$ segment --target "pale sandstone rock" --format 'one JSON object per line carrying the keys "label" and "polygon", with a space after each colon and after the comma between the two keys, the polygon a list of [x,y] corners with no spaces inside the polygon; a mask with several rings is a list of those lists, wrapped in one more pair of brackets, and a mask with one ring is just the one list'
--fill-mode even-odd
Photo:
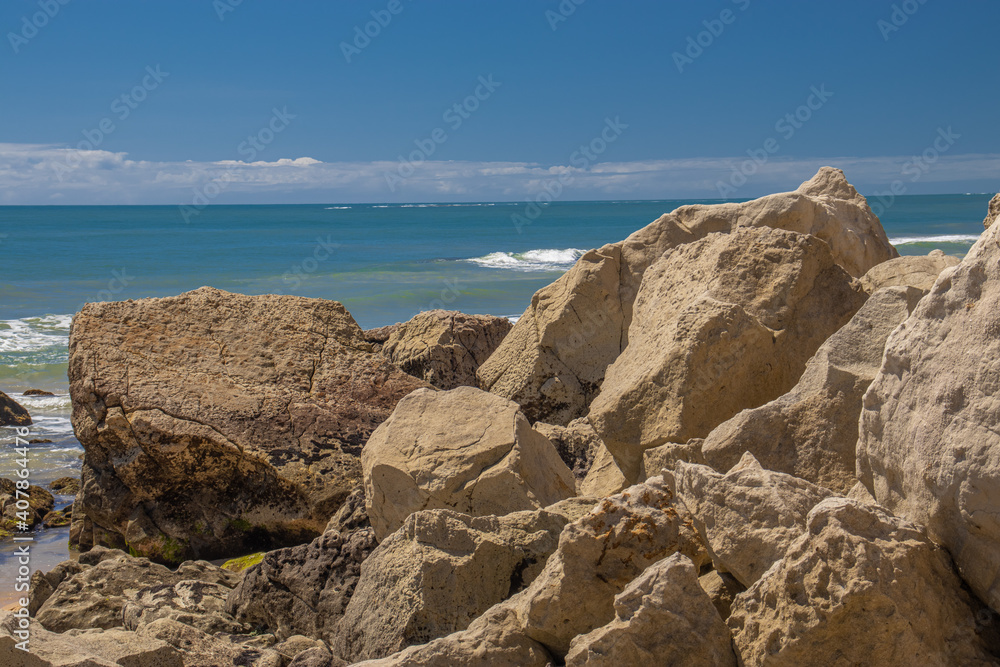
{"label": "pale sandstone rock", "polygon": [[534,580],[557,545],[560,532],[570,519],[548,511],[518,512],[501,517],[472,517],[447,510],[429,510],[410,514],[401,528],[385,539],[362,565],[360,580],[335,634],[333,648],[340,657],[351,662],[386,657],[411,645],[424,643],[464,629],[489,608],[518,592]]}
{"label": "pale sandstone rock", "polygon": [[924,293],[914,287],[887,287],[876,292],[849,322],[826,341],[809,361],[801,378],[790,392],[758,408],[743,411],[713,430],[704,441],[701,451],[707,463],[718,470],[726,470],[737,463],[745,452],[751,452],[763,467],[796,476],[846,495],[856,482],[856,451],[858,440],[858,420],[861,412],[863,395],[880,369],[885,342],[891,332],[906,319]]}
{"label": "pale sandstone rock", "polygon": [[619,468],[611,454],[601,442],[596,452],[592,464],[585,478],[578,483],[577,487],[580,495],[601,498],[616,494],[628,487],[629,483],[625,476]]}
{"label": "pale sandstone rock", "polygon": [[703,439],[693,439],[684,444],[670,443],[649,449],[644,451],[639,477],[644,480],[652,476],[659,475],[663,470],[673,471],[678,462],[684,462],[707,465],[701,450]]}
{"label": "pale sandstone rock", "polygon": [[356,663],[355,667],[484,667],[546,667],[553,664],[551,657],[544,647],[524,635],[514,612],[502,605],[495,605],[466,630],[449,635],[426,644],[412,647],[386,658]]}
{"label": "pale sandstone rock", "polygon": [[228,596],[225,610],[242,623],[264,628],[282,640],[298,634],[321,639],[327,637],[338,624],[353,594],[359,578],[362,564],[377,546],[371,527],[344,533],[328,531],[308,544],[268,552],[259,564],[250,568]]}
{"label": "pale sandstone rock", "polygon": [[619,356],[629,342],[633,305],[645,270],[668,250],[699,239],[713,232],[728,232],[738,228],[767,226],[816,236],[829,244],[835,261],[854,277],[860,277],[874,265],[898,256],[864,198],[852,188],[840,170],[825,167],[794,192],[772,195],[746,203],[684,206],[663,216],[623,241],[587,252],[567,274],[534,295],[530,305],[492,357],[479,370],[480,386],[519,403],[530,420],[564,424],[584,414],[603,383],[606,368]]}
{"label": "pale sandstone rock", "polygon": [[818,505],[808,514],[807,531],[757,583],[736,598],[728,623],[743,664],[796,667],[815,664],[899,666],[932,665],[941,667],[997,664],[986,653],[976,633],[976,620],[946,553],[931,543],[922,529],[879,508],[843,498],[829,498]]}
{"label": "pale sandstone rock", "polygon": [[745,586],[750,586],[762,576],[773,563],[781,559],[791,544],[805,532],[807,515],[819,502],[833,495],[831,491],[801,479],[764,469],[748,452],[736,466],[723,476],[709,467],[679,462],[673,473],[677,498],[694,518],[694,523],[708,548],[717,569],[730,573]]}
{"label": "pale sandstone rock", "polygon": [[240,576],[204,561],[191,561],[183,563],[176,571],[142,558],[136,558],[115,550],[102,550],[96,555],[101,559],[96,562],[81,557],[81,562],[75,566],[64,564],[59,568],[61,572],[51,578],[61,577],[55,585],[39,592],[32,602],[32,607],[37,609],[36,618],[47,629],[54,632],[63,632],[73,629],[108,629],[123,626],[122,608],[127,602],[136,598],[142,590],[151,587],[170,587],[183,581],[193,581],[230,588],[239,581]]}
{"label": "pale sandstone rock", "polygon": [[931,538],[948,548],[966,582],[978,596],[1000,612],[1000,390],[1000,226],[994,225],[985,231],[959,266],[945,270],[911,315],[888,339],[882,368],[865,395],[857,454],[859,477],[878,502],[896,514],[926,526]]}
{"label": "pale sandstone rock", "polygon": [[13,633],[22,629],[18,619],[8,611],[0,610],[0,663],[6,667],[186,667],[179,652],[166,643],[155,639],[140,637],[133,633],[118,629],[60,634],[48,631],[33,619],[29,623],[28,652],[16,647],[24,638]]}
{"label": "pale sandstone rock", "polygon": [[675,554],[651,566],[614,598],[615,621],[574,639],[566,659],[566,667],[619,667],[625,665],[670,665],[678,667],[736,667],[737,662],[732,646],[730,633],[705,591],[699,586],[697,570],[688,558],[680,554]]}
{"label": "pale sandstone rock", "polygon": [[886,261],[870,269],[860,280],[865,290],[872,294],[883,288],[892,286],[913,287],[925,292],[930,290],[937,278],[944,269],[957,265],[961,260],[956,257],[944,254],[942,250],[935,250],[924,256],[904,256]]}
{"label": "pale sandstone rock", "polygon": [[643,484],[632,486],[619,494],[604,499],[588,514],[565,528],[560,536],[558,549],[548,560],[542,572],[528,588],[502,604],[516,611],[524,633],[558,657],[566,654],[573,638],[610,622],[614,617],[614,597],[650,565],[676,552],[680,552],[691,558],[699,567],[709,560],[703,543],[691,525],[691,520],[682,507],[674,504],[672,492],[661,477],[654,477]]}
{"label": "pale sandstone rock", "polygon": [[575,481],[547,438],[532,430],[516,403],[471,387],[461,387],[445,392],[418,390],[403,399],[389,418],[373,434],[361,455],[369,517],[377,538],[381,540],[399,528],[407,516],[423,509],[449,509],[474,516],[503,515],[514,511],[538,509],[575,495]]}
{"label": "pale sandstone rock", "polygon": [[830,335],[846,324],[869,297],[834,259],[827,244],[814,236],[763,227],[739,229],[727,234],[714,234],[668,251],[645,272],[629,330],[629,345],[608,369],[600,392],[591,405],[589,419],[628,479],[637,480],[644,450],[667,443],[680,443],[707,436],[711,430],[743,409],[757,407],[791,390],[809,359]]}
{"label": "pale sandstone rock", "polygon": [[735,597],[747,589],[734,577],[730,573],[713,570],[699,577],[699,584],[708,596],[719,615],[724,620],[728,619],[731,613],[731,607]]}
{"label": "pale sandstone rock", "polygon": [[566,526],[560,535],[558,548],[529,587],[506,601],[492,607],[465,630],[404,651],[386,659],[362,663],[366,665],[536,665],[557,664],[567,653],[573,638],[607,624],[614,619],[614,597],[649,566],[674,553],[686,554],[698,568],[709,560],[707,554],[683,507],[674,506],[672,492],[661,477],[654,477],[621,493],[602,500],[586,515]]}
{"label": "pale sandstone rock", "polygon": [[433,310],[420,313],[407,322],[400,324],[391,332],[382,346],[381,352],[400,369],[441,389],[451,389],[461,386],[478,386],[476,371],[497,348],[513,326],[507,318],[484,315],[470,315],[453,311]]}
{"label": "pale sandstone rock", "polygon": [[362,477],[358,455],[370,432],[387,417],[400,397],[427,384],[402,372],[374,351],[349,313],[337,302],[286,296],[245,296],[204,288],[175,297],[87,305],[74,318],[70,340],[69,374],[75,432],[84,447],[83,487],[75,505],[73,537],[84,550],[95,544],[125,547],[164,562],[176,563],[190,556],[212,558],[312,539]]}
{"label": "pale sandstone rock", "polygon": [[984,220],[984,228],[989,229],[1000,215],[1000,194],[996,194],[991,200],[989,204],[988,214]]}

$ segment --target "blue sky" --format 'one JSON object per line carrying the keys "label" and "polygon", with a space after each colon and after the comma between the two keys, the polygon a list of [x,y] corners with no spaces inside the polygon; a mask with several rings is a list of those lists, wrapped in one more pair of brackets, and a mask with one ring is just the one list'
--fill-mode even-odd
{"label": "blue sky", "polygon": [[5,0],[0,7],[0,203],[248,203],[531,199],[560,179],[560,199],[747,197],[793,188],[823,164],[839,165],[866,195],[904,181],[907,192],[993,192],[1000,182],[1000,132],[997,121],[1000,3],[987,0],[840,1],[836,3],[748,0],[680,2],[546,0],[325,2],[298,0]]}

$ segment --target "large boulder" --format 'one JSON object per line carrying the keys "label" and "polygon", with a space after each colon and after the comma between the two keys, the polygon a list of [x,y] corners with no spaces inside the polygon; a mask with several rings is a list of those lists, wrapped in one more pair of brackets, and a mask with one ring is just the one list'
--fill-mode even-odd
{"label": "large boulder", "polygon": [[578,482],[585,479],[604,445],[587,419],[581,418],[571,422],[565,426],[536,422],[532,427],[547,438],[555,447],[560,457],[570,469]]}
{"label": "large boulder", "polygon": [[738,465],[723,476],[707,466],[678,462],[672,475],[678,500],[689,512],[708,549],[717,570],[730,573],[745,586],[753,584],[777,561],[783,558],[789,546],[805,532],[808,513],[821,501],[833,495],[829,490],[798,478],[764,469],[751,454],[746,453]]}
{"label": "large boulder", "polygon": [[28,426],[32,424],[32,420],[27,410],[4,392],[0,391],[0,426]]}
{"label": "large boulder", "polygon": [[961,260],[956,257],[944,254],[942,250],[934,250],[925,256],[904,256],[889,260],[870,269],[860,280],[863,287],[872,294],[883,288],[893,286],[912,287],[925,292],[929,291],[943,270],[959,264]]}
{"label": "large boulder", "polygon": [[94,554],[101,560],[83,559],[77,565],[63,564],[53,576],[36,575],[38,583],[46,583],[31,593],[31,609],[37,609],[35,617],[47,629],[54,632],[64,632],[74,629],[107,629],[123,627],[123,606],[136,599],[143,590],[152,587],[168,588],[182,582],[199,582],[213,587],[232,588],[239,580],[239,575],[222,569],[205,561],[190,561],[173,570],[144,558],[136,558],[119,551],[103,549]]}
{"label": "large boulder", "polygon": [[283,296],[245,296],[204,288],[175,297],[86,305],[74,318],[70,340],[69,376],[74,429],[85,450],[82,491],[78,497],[72,536],[83,550],[100,543],[129,549],[172,564],[191,556],[210,558],[305,541],[318,534],[362,475],[358,454],[370,434],[404,395],[427,384],[400,371],[372,348],[349,313],[338,302]]}
{"label": "large boulder", "polygon": [[220,584],[194,580],[184,580],[172,585],[161,584],[142,589],[136,596],[125,603],[121,611],[123,626],[129,630],[135,630],[163,618],[172,619],[207,633],[221,633],[238,634],[251,631],[250,627],[236,621],[226,610],[226,602],[232,587]]}
{"label": "large boulder", "polygon": [[549,558],[544,569],[529,587],[502,604],[516,611],[524,633],[557,657],[566,656],[573,638],[611,622],[614,617],[614,598],[650,565],[676,552],[684,554],[700,567],[709,560],[704,546],[683,506],[674,502],[672,492],[661,477],[654,477],[642,484],[633,486],[620,493],[601,500],[591,512],[566,527],[561,534],[556,552]]}
{"label": "large boulder", "polygon": [[828,243],[834,260],[852,276],[860,277],[874,265],[898,256],[864,198],[848,182],[840,170],[825,167],[793,192],[771,195],[751,202],[684,206],[664,216],[622,241],[585,253],[570,271],[534,295],[530,305],[492,357],[479,370],[480,386],[519,403],[530,420],[564,424],[583,415],[602,386],[606,369],[629,344],[634,302],[646,270],[668,250],[699,239],[713,232],[727,232],[741,228],[766,226],[815,236]]}
{"label": "large boulder", "polygon": [[518,512],[501,517],[472,517],[447,510],[429,510],[410,514],[401,528],[384,540],[361,567],[361,576],[332,644],[340,657],[351,662],[388,656],[414,644],[421,644],[466,628],[489,608],[516,593],[532,582],[558,544],[559,534],[569,519],[563,515],[545,510]]}
{"label": "large boulder", "polygon": [[760,407],[743,411],[716,428],[705,438],[701,451],[707,463],[718,470],[725,470],[736,464],[745,452],[751,452],[764,467],[796,476],[845,494],[856,484],[856,451],[858,440],[858,420],[861,412],[863,395],[880,369],[885,342],[891,332],[906,319],[925,292],[913,287],[887,287],[876,292],[849,322],[826,341],[807,364],[803,375],[791,391]]}
{"label": "large boulder", "polygon": [[815,664],[872,665],[883,667],[994,665],[976,632],[976,616],[946,553],[928,540],[922,529],[879,508],[843,498],[830,498],[817,505],[808,516],[806,533],[788,549],[788,553],[753,586],[736,597],[728,623],[743,664],[796,667]]}
{"label": "large boulder", "polygon": [[507,318],[484,315],[470,315],[454,311],[433,310],[420,313],[391,331],[381,348],[381,352],[397,366],[409,374],[425,380],[434,386],[445,390],[463,386],[478,386],[476,372],[500,344],[513,325]]}
{"label": "large boulder", "polygon": [[929,294],[922,299],[912,314],[887,340],[883,366],[864,397],[857,454],[859,478],[878,502],[896,514],[926,526],[931,537],[949,549],[961,573],[976,594],[1000,612],[1000,378],[1000,226],[994,225],[985,231],[960,265],[944,271]]}
{"label": "large boulder", "polygon": [[[11,532],[28,530],[43,522],[46,516],[54,509],[54,498],[50,492],[40,486],[28,485],[27,489],[18,490],[17,485],[18,480],[0,478],[0,533],[7,531]],[[23,509],[24,500],[28,501],[28,507]],[[19,508],[18,502],[23,503]]]}
{"label": "large boulder", "polygon": [[744,409],[760,406],[793,388],[809,359],[829,336],[846,324],[869,297],[835,260],[827,243],[814,236],[765,227],[750,227],[710,236],[668,251],[646,271],[635,301],[628,346],[607,370],[602,389],[591,405],[589,419],[628,479],[637,480],[644,450],[667,443],[679,443],[706,436],[718,425]]}
{"label": "large boulder", "polygon": [[668,664],[678,667],[736,667],[737,662],[732,646],[730,633],[708,595],[699,585],[698,571],[686,556],[675,554],[654,564],[616,596],[614,604],[616,616],[611,623],[574,639],[566,659],[566,667],[620,667],[626,665],[649,665]]}
{"label": "large boulder", "polygon": [[984,228],[989,229],[1000,215],[1000,194],[998,194],[993,197],[989,203],[988,213],[984,221]]}
{"label": "large boulder", "polygon": [[328,637],[340,621],[358,582],[362,563],[376,547],[373,531],[369,527],[344,533],[328,531],[308,544],[268,552],[259,564],[249,569],[229,595],[225,609],[239,621],[266,630],[282,640],[297,634],[319,638]]}
{"label": "large boulder", "polygon": [[371,524],[379,541],[395,531],[411,513],[426,509],[449,509],[474,516],[503,515],[514,511],[539,509],[575,495],[575,480],[549,441],[531,428],[515,403],[472,387],[461,387],[445,392],[418,389],[401,401],[387,421],[376,429],[361,455],[366,497]]}

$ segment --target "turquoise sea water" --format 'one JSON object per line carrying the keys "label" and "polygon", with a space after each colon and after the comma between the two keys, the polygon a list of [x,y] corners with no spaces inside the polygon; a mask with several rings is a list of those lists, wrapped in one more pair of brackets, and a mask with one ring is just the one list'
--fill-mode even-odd
{"label": "turquoise sea water", "polygon": [[[339,300],[365,329],[408,319],[419,311],[436,307],[507,316],[520,315],[534,292],[560,275],[587,249],[617,241],[682,204],[714,202],[675,201],[558,202],[542,207],[530,224],[514,224],[512,215],[526,216],[525,203],[375,205],[211,206],[186,222],[177,207],[0,207],[0,388],[23,402],[36,420],[30,437],[54,441],[34,446],[33,482],[43,484],[78,471],[80,448],[71,431],[66,373],[68,331],[72,315],[85,302],[173,295],[205,285],[248,294],[280,293]],[[936,247],[961,257],[980,234],[990,195],[900,196],[883,215],[883,226],[902,254],[925,254]],[[14,442],[10,430],[0,429],[0,477],[11,477],[14,457],[3,454]],[[23,397],[19,394],[30,387],[55,392],[55,397]],[[59,497],[57,507],[72,500]]]}

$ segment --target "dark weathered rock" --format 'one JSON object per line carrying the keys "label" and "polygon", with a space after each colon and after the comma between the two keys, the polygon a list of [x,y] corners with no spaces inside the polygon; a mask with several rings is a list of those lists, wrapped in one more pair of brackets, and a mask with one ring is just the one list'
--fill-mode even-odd
{"label": "dark weathered rock", "polygon": [[28,426],[32,424],[32,420],[27,410],[8,395],[0,391],[0,426]]}
{"label": "dark weathered rock", "polygon": [[[19,496],[16,481],[5,479],[0,479],[0,529],[11,531],[29,529],[43,522],[45,517],[54,509],[54,499],[51,493],[39,486],[29,485]],[[18,508],[17,502],[26,499],[23,494],[27,494],[28,508],[23,510]]]}
{"label": "dark weathered rock", "polygon": [[43,390],[37,389],[30,389],[23,392],[22,396],[44,396],[46,397],[55,396],[55,394],[51,392]]}
{"label": "dark weathered rock", "polygon": [[401,371],[372,349],[352,317],[338,302],[292,297],[235,295],[207,287],[175,297],[128,302],[89,304],[75,317],[71,333],[69,373],[75,431],[86,452],[73,538],[83,550],[95,544],[124,547],[171,564],[192,556],[210,558],[304,542],[316,536],[362,477],[358,454],[372,431],[408,392],[427,385]]}
{"label": "dark weathered rock", "polygon": [[362,563],[376,546],[373,530],[367,527],[345,534],[334,531],[326,532],[309,544],[269,552],[259,564],[249,569],[227,599],[227,610],[239,621],[271,632],[281,639],[298,634],[316,638],[324,638],[340,620],[358,582]]}
{"label": "dark weathered rock", "polygon": [[405,372],[420,378],[441,389],[451,389],[461,386],[478,386],[476,372],[500,344],[512,326],[507,318],[484,315],[470,315],[454,311],[433,310],[420,313],[407,322],[395,326],[381,348],[381,352]]}
{"label": "dark weathered rock", "polygon": [[239,575],[222,569],[204,561],[185,562],[175,571],[145,559],[132,557],[115,550],[101,549],[84,555],[92,557],[74,565],[64,564],[57,567],[58,572],[32,580],[47,583],[38,592],[32,592],[32,608],[37,609],[36,618],[47,629],[54,632],[63,632],[73,629],[105,629],[123,627],[122,609],[127,602],[137,599],[143,589],[159,586],[168,588],[182,581],[195,581],[232,587],[239,581]]}
{"label": "dark weathered rock", "polygon": [[75,496],[80,490],[80,479],[76,477],[62,477],[52,482],[48,485],[50,490],[61,495],[71,495]]}

